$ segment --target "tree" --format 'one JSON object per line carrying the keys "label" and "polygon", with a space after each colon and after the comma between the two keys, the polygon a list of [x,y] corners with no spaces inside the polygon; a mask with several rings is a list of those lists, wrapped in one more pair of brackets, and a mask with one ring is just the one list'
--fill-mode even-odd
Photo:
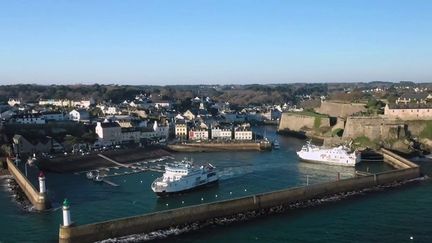
{"label": "tree", "polygon": [[2,146],[1,144],[0,151],[0,156],[7,157],[12,156],[12,149],[10,145],[4,144]]}
{"label": "tree", "polygon": [[94,107],[90,109],[89,112],[92,117],[99,117],[103,116],[103,114],[102,110],[98,107]]}
{"label": "tree", "polygon": [[98,136],[95,132],[91,131],[89,132],[87,132],[82,135],[82,141],[86,143],[93,144],[97,141],[98,137]]}

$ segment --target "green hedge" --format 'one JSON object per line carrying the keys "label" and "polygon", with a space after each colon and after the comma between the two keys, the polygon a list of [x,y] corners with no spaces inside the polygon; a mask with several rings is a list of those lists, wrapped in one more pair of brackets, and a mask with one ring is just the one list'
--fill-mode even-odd
{"label": "green hedge", "polygon": [[421,130],[420,136],[421,138],[425,138],[432,139],[432,121],[428,121],[427,120],[426,125],[422,131]]}

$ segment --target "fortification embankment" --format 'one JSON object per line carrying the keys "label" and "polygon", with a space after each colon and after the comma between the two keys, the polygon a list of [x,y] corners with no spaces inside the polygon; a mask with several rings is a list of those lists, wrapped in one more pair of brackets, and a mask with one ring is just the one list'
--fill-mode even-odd
{"label": "fortification embankment", "polygon": [[50,203],[47,197],[46,193],[39,193],[33,185],[22,173],[15,165],[10,159],[7,159],[8,170],[15,179],[18,184],[28,199],[36,209],[37,210],[41,211],[50,208]]}
{"label": "fortification embankment", "polygon": [[397,119],[392,119],[383,115],[381,116],[376,116],[372,117],[368,116],[354,116],[348,117],[346,122],[343,136],[353,138],[365,135],[371,139],[395,139],[406,136],[407,134],[419,137],[427,125],[428,121],[421,120],[411,121],[405,121]]}
{"label": "fortification embankment", "polygon": [[367,136],[370,140],[381,139],[397,139],[401,137],[405,136],[405,126],[403,122],[396,120],[391,120],[380,116],[375,117],[348,117],[346,123],[343,135],[344,138],[354,138],[362,136]]}
{"label": "fortification embankment", "polygon": [[285,130],[297,132],[303,132],[307,130],[311,130],[316,129],[323,127],[330,127],[330,118],[325,116],[319,115],[307,115],[300,113],[291,112],[287,112],[282,114],[279,125],[278,131],[283,131]]}
{"label": "fortification embankment", "polygon": [[332,117],[347,117],[352,115],[358,112],[365,112],[366,110],[366,104],[358,103],[342,103],[340,102],[322,101],[320,107],[315,109],[317,113],[326,114]]}
{"label": "fortification embankment", "polygon": [[168,148],[174,151],[179,152],[204,152],[227,151],[257,151],[261,150],[260,143],[252,142],[245,142],[243,143],[196,143],[176,144],[168,145]]}
{"label": "fortification embankment", "polygon": [[[181,208],[126,218],[79,226],[60,227],[59,236],[59,242],[88,242],[117,237],[138,233],[144,233],[179,225],[215,218],[229,216],[248,211],[265,209],[277,206],[298,202],[303,202],[311,199],[318,198],[343,192],[354,191],[379,185],[416,178],[420,176],[419,166],[412,167],[365,176],[324,183],[311,185],[303,187],[291,188],[278,191],[254,195],[235,199]],[[393,154],[387,153],[388,156],[394,156]],[[400,160],[399,156],[393,159]]]}

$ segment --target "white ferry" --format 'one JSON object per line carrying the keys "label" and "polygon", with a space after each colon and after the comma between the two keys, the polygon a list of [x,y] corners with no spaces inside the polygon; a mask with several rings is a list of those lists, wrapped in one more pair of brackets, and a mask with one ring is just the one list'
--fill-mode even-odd
{"label": "white ferry", "polygon": [[202,166],[196,166],[190,161],[183,160],[183,161],[170,164],[165,166],[165,171],[162,177],[157,178],[151,185],[152,190],[159,196],[187,191],[213,183],[217,183],[219,178],[216,169],[213,165],[209,164]]}
{"label": "white ferry", "polygon": [[334,148],[326,148],[313,145],[309,142],[307,142],[300,151],[297,151],[297,155],[303,160],[307,161],[323,163],[331,165],[348,166],[354,166],[359,163],[361,158],[360,153],[356,152],[352,152],[350,153],[349,149],[345,146],[341,146]]}

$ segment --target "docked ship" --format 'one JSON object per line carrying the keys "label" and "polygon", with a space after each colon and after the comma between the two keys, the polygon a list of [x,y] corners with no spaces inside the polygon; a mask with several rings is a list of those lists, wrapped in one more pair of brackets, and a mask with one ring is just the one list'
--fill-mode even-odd
{"label": "docked ship", "polygon": [[355,151],[354,152],[350,152],[349,148],[345,146],[341,146],[333,148],[326,148],[313,145],[308,141],[307,144],[303,146],[301,150],[297,151],[297,155],[303,160],[312,162],[316,162],[323,163],[331,165],[348,166],[354,166],[360,162],[361,157],[359,153]]}
{"label": "docked ship", "polygon": [[152,190],[159,196],[165,196],[163,195],[178,193],[196,189],[200,187],[214,183],[217,183],[219,178],[215,167],[209,163],[205,165],[200,166],[196,166],[190,161],[184,160],[182,161],[171,164],[165,165],[165,171],[162,177],[157,178],[151,185]]}

